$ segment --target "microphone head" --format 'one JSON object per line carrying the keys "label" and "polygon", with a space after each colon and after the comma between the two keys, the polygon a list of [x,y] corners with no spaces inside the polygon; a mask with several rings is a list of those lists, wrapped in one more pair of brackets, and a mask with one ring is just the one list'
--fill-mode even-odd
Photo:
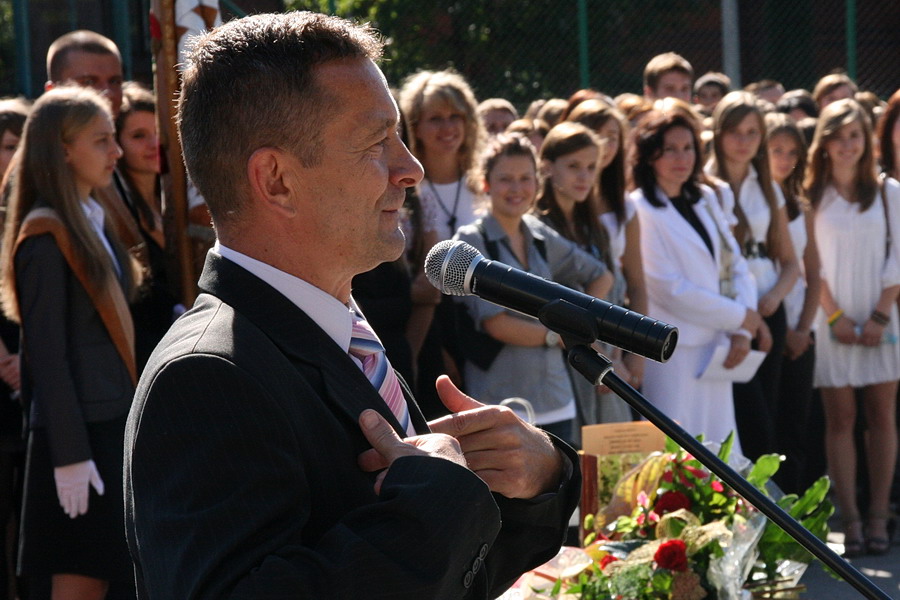
{"label": "microphone head", "polygon": [[471,268],[483,258],[482,254],[474,247],[462,241],[447,240],[438,243],[429,252],[425,261],[425,273],[430,283],[444,294],[460,296],[471,295],[470,281],[471,277]]}

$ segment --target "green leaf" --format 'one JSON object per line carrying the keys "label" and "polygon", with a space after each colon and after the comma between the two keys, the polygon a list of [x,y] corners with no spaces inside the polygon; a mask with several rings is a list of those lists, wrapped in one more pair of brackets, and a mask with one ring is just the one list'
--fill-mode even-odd
{"label": "green leaf", "polygon": [[681,451],[681,448],[675,441],[668,437],[666,437],[665,444],[665,453],[676,454]]}
{"label": "green leaf", "polygon": [[765,485],[773,475],[777,472],[784,457],[777,454],[768,454],[760,457],[756,462],[747,478],[750,483],[765,493]]}
{"label": "green leaf", "polygon": [[731,454],[733,446],[735,433],[731,431],[724,441],[723,441],[717,454],[718,458],[727,464],[728,460]]}
{"label": "green leaf", "polygon": [[816,510],[825,498],[830,487],[830,479],[826,476],[822,476],[808,488],[801,498],[792,508],[791,515],[796,518],[804,516]]}

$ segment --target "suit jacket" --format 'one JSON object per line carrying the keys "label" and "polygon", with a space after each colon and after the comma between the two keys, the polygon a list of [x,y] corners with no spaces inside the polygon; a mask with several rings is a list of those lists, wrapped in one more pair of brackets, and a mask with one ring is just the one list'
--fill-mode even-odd
{"label": "suit jacket", "polygon": [[[745,260],[741,255],[714,192],[706,186],[701,186],[703,194],[693,208],[708,234],[713,245],[714,255],[710,253],[701,236],[678,211],[661,191],[657,189],[657,197],[665,206],[659,207],[652,206],[640,190],[635,190],[630,197],[635,202],[641,230],[641,249],[650,305],[648,312],[656,318],[677,326],[679,330],[679,344],[697,346],[712,342],[719,332],[739,329],[748,308],[756,309],[756,287]],[[723,235],[731,247],[733,259],[733,274],[737,296],[733,299],[721,295],[719,285],[719,264],[722,254]]]}
{"label": "suit jacket", "polygon": [[[129,368],[123,360],[90,296],[68,263],[53,236],[48,233],[26,238],[19,244],[15,256],[16,287],[21,319],[22,350],[21,359],[23,397],[30,406],[30,427],[47,428],[53,464],[61,466],[90,459],[92,455],[85,423],[109,420],[124,415],[130,409],[134,388]],[[127,260],[125,254],[119,254],[120,265]]]}
{"label": "suit jacket", "polygon": [[[405,457],[394,461],[378,497],[373,491],[374,475],[358,468],[357,456],[369,447],[356,421],[364,408],[376,409],[399,431],[399,424],[360,369],[307,315],[263,281],[228,260],[210,252],[200,283],[202,291],[193,308],[176,322],[152,356],[142,376],[127,426],[125,457],[126,527],[141,598],[179,599],[222,598],[488,598],[503,591],[522,572],[551,558],[559,547],[580,486],[577,470],[556,493],[531,501],[514,501],[494,495],[475,474],[449,461],[428,457]],[[410,411],[419,432],[427,428],[413,403]],[[566,448],[573,465],[578,458]]]}

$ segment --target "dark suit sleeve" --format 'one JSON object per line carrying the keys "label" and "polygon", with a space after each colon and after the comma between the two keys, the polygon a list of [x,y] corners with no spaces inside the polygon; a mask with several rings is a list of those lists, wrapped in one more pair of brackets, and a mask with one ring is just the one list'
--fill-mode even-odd
{"label": "dark suit sleeve", "polygon": [[[480,552],[488,552],[500,527],[500,510],[485,484],[470,471],[448,461],[426,457],[404,457],[394,462],[377,501],[361,503],[315,540],[304,539],[304,529],[310,519],[310,488],[315,484],[309,470],[331,458],[327,453],[303,455],[300,435],[316,435],[313,431],[298,432],[271,389],[225,358],[194,354],[167,363],[148,386],[142,382],[129,422],[126,443],[126,504],[129,544],[136,559],[138,585],[146,599],[325,598],[459,599],[467,596],[466,578]],[[334,465],[333,476],[358,472],[356,465]],[[293,391],[300,401],[319,401],[310,389]]]}
{"label": "dark suit sleeve", "polygon": [[566,473],[557,492],[543,495],[535,500],[523,500],[511,499],[495,494],[501,512],[503,525],[486,563],[491,597],[499,595],[514,583],[519,575],[546,562],[554,557],[564,542],[569,520],[580,500],[581,478],[578,455],[573,449],[552,435],[555,446],[562,451],[568,463]]}
{"label": "dark suit sleeve", "polygon": [[76,391],[76,385],[70,370],[70,328],[67,318],[70,303],[68,281],[73,276],[66,261],[51,235],[47,234],[29,238],[22,242],[15,256],[17,294],[21,318],[23,347],[31,399],[35,403],[46,427],[54,466],[62,466],[91,459],[91,452],[83,414]]}

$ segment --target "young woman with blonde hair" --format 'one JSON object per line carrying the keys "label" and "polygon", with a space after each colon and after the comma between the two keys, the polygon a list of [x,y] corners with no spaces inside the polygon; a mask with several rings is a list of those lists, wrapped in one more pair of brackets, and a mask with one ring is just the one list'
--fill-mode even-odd
{"label": "young woman with blonde hair", "polygon": [[124,534],[122,483],[124,428],[136,381],[133,328],[126,298],[139,278],[137,269],[105,222],[103,209],[91,196],[92,189],[109,185],[120,152],[107,101],[91,89],[62,87],[46,93],[33,105],[13,167],[15,174],[2,248],[2,300],[5,314],[22,325],[22,397],[31,406],[21,541],[20,567],[24,575],[51,578],[53,599],[103,599],[110,581],[134,582]]}

